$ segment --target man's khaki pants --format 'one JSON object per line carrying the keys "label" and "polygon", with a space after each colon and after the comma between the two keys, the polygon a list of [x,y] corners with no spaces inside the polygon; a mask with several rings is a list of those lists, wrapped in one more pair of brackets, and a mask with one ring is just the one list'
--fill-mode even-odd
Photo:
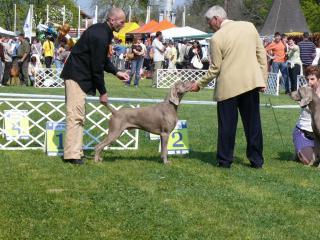
{"label": "man's khaki pants", "polygon": [[154,70],[152,82],[152,87],[156,87],[157,85],[157,69],[162,69],[163,67],[163,62],[161,61],[155,61],[154,64]]}
{"label": "man's khaki pants", "polygon": [[83,154],[82,145],[83,147],[83,133],[85,118],[85,102],[86,94],[82,90],[78,84],[78,83],[68,78],[65,82],[66,119],[66,129],[64,149],[64,159],[80,159]]}

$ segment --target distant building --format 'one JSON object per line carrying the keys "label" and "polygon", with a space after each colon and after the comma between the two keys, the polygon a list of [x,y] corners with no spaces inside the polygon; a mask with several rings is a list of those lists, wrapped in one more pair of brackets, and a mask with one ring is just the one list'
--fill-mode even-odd
{"label": "distant building", "polygon": [[175,12],[174,10],[175,0],[149,0],[149,4],[152,8],[152,10],[157,9],[159,12],[159,21],[161,21],[165,19],[173,23],[174,23],[175,19]]}
{"label": "distant building", "polygon": [[274,0],[272,6],[270,10],[267,18],[260,32],[260,35],[267,36],[272,35],[276,32],[284,33],[297,32],[309,32],[308,26],[305,18],[302,11],[299,0]]}
{"label": "distant building", "polygon": [[[80,35],[90,26],[93,24],[93,17],[89,15],[82,10],[80,12],[81,19],[80,34]],[[78,28],[71,28],[69,32],[69,35],[74,38],[77,38],[78,36]]]}

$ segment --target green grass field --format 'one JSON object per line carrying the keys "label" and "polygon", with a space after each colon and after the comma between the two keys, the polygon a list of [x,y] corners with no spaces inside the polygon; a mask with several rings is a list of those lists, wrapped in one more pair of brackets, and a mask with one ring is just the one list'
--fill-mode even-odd
{"label": "green grass field", "polygon": [[[241,121],[238,126],[234,163],[231,169],[221,169],[216,167],[216,147],[217,133],[216,106],[182,105],[179,109],[180,119],[187,119],[191,150],[189,155],[168,157],[174,162],[169,166],[162,165],[158,151],[158,142],[148,140],[144,132],[140,132],[139,151],[107,151],[103,153],[104,161],[99,165],[92,161],[93,152],[85,152],[89,158],[84,166],[73,166],[63,163],[59,157],[48,157],[41,151],[0,151],[0,239],[166,239],[319,239],[320,203],[319,169],[312,167],[306,167],[294,161],[291,133],[299,113],[299,109],[274,109],[284,143],[282,143],[271,107],[261,107],[263,125],[265,166],[262,170],[251,169],[245,155],[246,144]],[[110,97],[151,98],[164,98],[168,90],[152,89],[150,80],[142,80],[140,88],[124,88],[119,81],[107,76],[107,86]],[[37,89],[22,87],[2,87],[0,92],[51,94],[64,94],[63,89]],[[212,90],[204,90],[198,93],[188,93],[184,99],[189,100],[212,100]],[[284,95],[270,98],[271,104],[297,104]],[[261,95],[261,104],[269,102],[269,97]]]}

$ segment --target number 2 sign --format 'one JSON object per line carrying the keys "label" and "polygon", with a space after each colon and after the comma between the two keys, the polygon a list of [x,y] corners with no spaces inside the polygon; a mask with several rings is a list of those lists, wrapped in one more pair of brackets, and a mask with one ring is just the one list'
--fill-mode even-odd
{"label": "number 2 sign", "polygon": [[46,150],[48,155],[51,156],[62,156],[63,154],[63,149],[64,149],[63,145],[65,133],[65,123],[63,122],[47,122],[46,127]]}
{"label": "number 2 sign", "polygon": [[[187,128],[187,121],[185,120],[179,120],[174,130],[171,132],[169,137],[167,149],[168,149],[168,154],[185,154],[189,153],[189,142]],[[160,149],[161,147],[161,142],[160,144]]]}

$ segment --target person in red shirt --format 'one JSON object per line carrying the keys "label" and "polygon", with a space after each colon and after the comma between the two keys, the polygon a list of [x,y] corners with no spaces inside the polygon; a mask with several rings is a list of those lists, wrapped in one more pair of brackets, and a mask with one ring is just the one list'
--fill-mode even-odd
{"label": "person in red shirt", "polygon": [[271,51],[273,55],[272,72],[277,73],[280,71],[284,82],[285,88],[285,92],[286,94],[290,93],[289,79],[288,74],[288,70],[286,62],[286,47],[282,40],[281,34],[277,31],[274,35],[274,41],[266,47],[266,50],[270,55]]}

